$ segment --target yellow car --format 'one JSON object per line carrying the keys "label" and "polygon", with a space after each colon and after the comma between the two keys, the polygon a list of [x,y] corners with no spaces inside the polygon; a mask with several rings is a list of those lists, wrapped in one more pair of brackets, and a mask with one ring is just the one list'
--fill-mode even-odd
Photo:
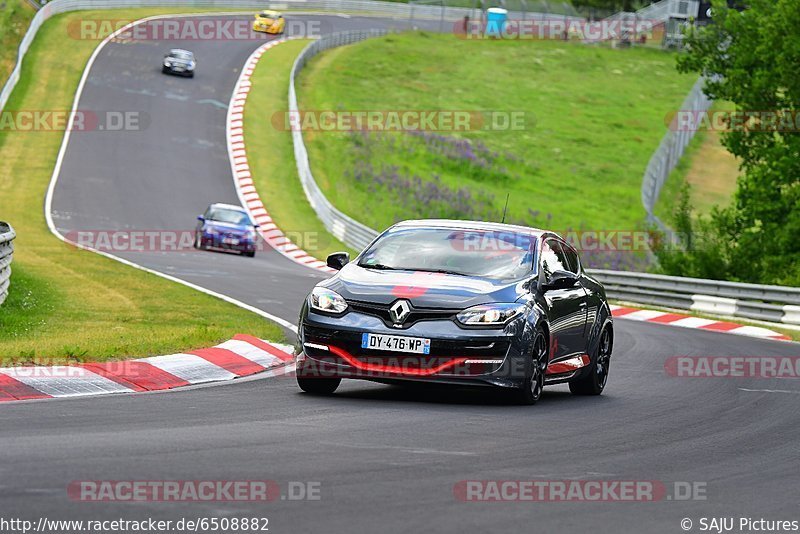
{"label": "yellow car", "polygon": [[281,34],[284,32],[285,24],[285,20],[280,12],[266,10],[255,15],[255,19],[253,23],[253,30],[257,32],[263,32],[273,34]]}

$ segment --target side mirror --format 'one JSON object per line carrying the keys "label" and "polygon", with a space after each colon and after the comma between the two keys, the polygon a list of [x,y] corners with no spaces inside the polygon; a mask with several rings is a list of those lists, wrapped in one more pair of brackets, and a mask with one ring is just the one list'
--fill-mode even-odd
{"label": "side mirror", "polygon": [[333,269],[338,270],[342,269],[350,261],[349,252],[339,252],[331,254],[327,257],[327,266]]}
{"label": "side mirror", "polygon": [[202,215],[198,215],[197,217],[197,221],[198,220],[202,222],[206,221],[205,220],[205,217]]}
{"label": "side mirror", "polygon": [[577,274],[567,271],[558,270],[552,273],[547,283],[543,284],[542,288],[544,291],[573,288],[579,284]]}
{"label": "side mirror", "polygon": [[252,225],[254,229],[256,229],[260,228],[260,224],[254,224]]}

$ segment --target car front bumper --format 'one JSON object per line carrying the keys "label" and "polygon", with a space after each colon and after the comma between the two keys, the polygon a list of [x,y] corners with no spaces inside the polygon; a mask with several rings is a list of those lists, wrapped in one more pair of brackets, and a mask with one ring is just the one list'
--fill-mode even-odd
{"label": "car front bumper", "polygon": [[[527,349],[522,330],[525,323],[519,321],[502,329],[463,329],[450,319],[420,321],[404,329],[390,328],[378,317],[351,311],[340,317],[327,316],[305,309],[301,323],[297,361],[298,376],[355,378],[384,382],[406,381],[514,388],[524,383],[528,362],[526,357]],[[431,339],[430,355],[368,349],[360,347],[363,333],[381,334]]]}
{"label": "car front bumper", "polygon": [[213,234],[203,233],[201,237],[201,242],[204,247],[209,248],[242,252],[254,252],[256,248],[255,240],[247,237],[233,237],[238,242],[226,242],[226,239],[231,239],[230,237],[217,234]]}
{"label": "car front bumper", "polygon": [[164,65],[162,68],[162,72],[183,76],[192,76],[194,73],[194,69],[190,69],[177,67],[173,65],[173,66],[168,67]]}

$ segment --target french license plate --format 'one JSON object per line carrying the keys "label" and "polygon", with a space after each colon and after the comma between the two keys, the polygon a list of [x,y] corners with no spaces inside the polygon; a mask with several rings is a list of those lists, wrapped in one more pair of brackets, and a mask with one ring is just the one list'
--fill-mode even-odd
{"label": "french license plate", "polygon": [[239,239],[233,238],[226,238],[223,240],[224,244],[233,245],[238,245],[239,243]]}
{"label": "french license plate", "polygon": [[362,335],[362,348],[377,350],[426,354],[430,354],[430,339],[401,336],[364,333]]}

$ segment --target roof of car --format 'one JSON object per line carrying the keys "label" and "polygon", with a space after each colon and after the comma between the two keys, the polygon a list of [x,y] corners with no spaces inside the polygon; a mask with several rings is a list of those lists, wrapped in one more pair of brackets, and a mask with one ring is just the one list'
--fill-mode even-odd
{"label": "roof of car", "polygon": [[538,237],[545,234],[552,233],[544,230],[517,225],[493,222],[443,219],[420,219],[418,220],[408,220],[397,223],[392,227],[421,227],[448,228],[466,230],[473,230],[507,232],[521,233]]}
{"label": "roof of car", "polygon": [[267,16],[274,17],[279,16],[282,14],[280,12],[272,10],[264,10],[259,13],[260,16]]}
{"label": "roof of car", "polygon": [[183,53],[192,55],[194,54],[190,51],[184,49],[180,49],[176,48],[177,49],[172,49],[170,50],[170,54],[174,54]]}
{"label": "roof of car", "polygon": [[243,207],[237,205],[222,203],[214,203],[210,205],[210,207],[215,208],[229,209],[243,212],[247,212],[246,211]]}

